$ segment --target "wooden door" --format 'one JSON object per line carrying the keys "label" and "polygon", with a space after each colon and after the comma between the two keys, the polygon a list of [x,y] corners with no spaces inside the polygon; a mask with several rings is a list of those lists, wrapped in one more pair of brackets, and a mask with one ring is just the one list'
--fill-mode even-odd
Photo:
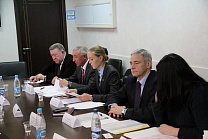
{"label": "wooden door", "polygon": [[19,57],[20,61],[26,61],[28,70],[29,76],[34,75],[38,73],[47,65],[48,65],[51,60],[49,49],[50,45],[57,42],[62,43],[65,47],[66,51],[68,52],[67,38],[66,31],[66,23],[65,0],[14,0],[15,12],[17,29],[18,43]]}

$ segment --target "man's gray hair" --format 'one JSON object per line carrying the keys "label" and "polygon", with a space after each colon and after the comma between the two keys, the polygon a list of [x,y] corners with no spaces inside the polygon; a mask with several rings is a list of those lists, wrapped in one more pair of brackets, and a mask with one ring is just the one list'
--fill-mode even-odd
{"label": "man's gray hair", "polygon": [[152,61],[152,56],[151,55],[147,50],[143,49],[137,49],[131,53],[131,57],[133,54],[141,54],[145,63],[148,61]]}
{"label": "man's gray hair", "polygon": [[64,46],[60,43],[56,43],[52,45],[49,47],[49,50],[53,50],[57,48],[59,51],[63,51],[61,50],[65,51],[65,50]]}
{"label": "man's gray hair", "polygon": [[83,46],[78,46],[74,48],[73,51],[78,50],[80,50],[80,54],[81,56],[86,55],[87,55],[88,49],[87,47]]}

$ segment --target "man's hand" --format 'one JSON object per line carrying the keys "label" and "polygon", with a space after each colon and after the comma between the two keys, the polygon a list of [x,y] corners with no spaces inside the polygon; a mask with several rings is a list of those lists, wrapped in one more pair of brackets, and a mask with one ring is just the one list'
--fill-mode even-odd
{"label": "man's hand", "polygon": [[112,105],[110,111],[107,113],[111,116],[112,115],[114,117],[122,117],[122,112],[124,108],[127,108],[124,106]]}
{"label": "man's hand", "polygon": [[77,89],[68,89],[64,92],[68,93],[72,93],[73,92],[77,93]]}
{"label": "man's hand", "polygon": [[68,86],[68,81],[65,79],[63,79],[59,81],[59,83],[60,87],[67,86]]}
{"label": "man's hand", "polygon": [[30,82],[34,82],[37,81],[36,76],[32,76],[29,78]]}
{"label": "man's hand", "polygon": [[93,95],[86,94],[88,93],[84,93],[81,95],[77,95],[76,97],[82,101],[90,101],[92,96]]}
{"label": "man's hand", "polygon": [[55,84],[55,80],[59,78],[56,76],[52,79],[52,82],[50,83]]}
{"label": "man's hand", "polygon": [[158,128],[161,133],[167,135],[173,136],[177,137],[178,136],[179,128],[177,128],[170,126],[166,124],[161,124],[159,128]]}
{"label": "man's hand", "polygon": [[43,80],[45,79],[45,76],[41,74],[37,74],[36,77],[36,81]]}

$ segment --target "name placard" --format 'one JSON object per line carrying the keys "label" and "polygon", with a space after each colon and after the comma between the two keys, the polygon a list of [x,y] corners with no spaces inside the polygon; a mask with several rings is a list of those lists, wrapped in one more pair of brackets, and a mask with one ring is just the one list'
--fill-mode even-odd
{"label": "name placard", "polygon": [[66,113],[63,115],[62,122],[73,128],[80,127],[82,126],[78,119],[74,116],[71,115],[67,113]]}

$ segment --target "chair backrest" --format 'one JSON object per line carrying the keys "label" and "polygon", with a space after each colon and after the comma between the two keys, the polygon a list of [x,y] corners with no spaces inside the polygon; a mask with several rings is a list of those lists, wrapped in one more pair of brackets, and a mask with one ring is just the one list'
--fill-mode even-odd
{"label": "chair backrest", "polygon": [[122,87],[126,82],[128,77],[131,73],[131,69],[127,69],[122,79]]}
{"label": "chair backrest", "polygon": [[28,77],[26,67],[26,63],[22,61],[21,62],[17,61],[13,62],[4,62],[0,63],[0,74],[3,78],[4,79],[9,79],[14,78],[14,75],[18,75],[19,78],[26,78]]}
{"label": "chair backrest", "polygon": [[117,69],[118,72],[120,76],[121,79],[122,75],[122,60],[118,59],[109,58],[111,59],[108,60],[108,64],[112,65],[115,69]]}

